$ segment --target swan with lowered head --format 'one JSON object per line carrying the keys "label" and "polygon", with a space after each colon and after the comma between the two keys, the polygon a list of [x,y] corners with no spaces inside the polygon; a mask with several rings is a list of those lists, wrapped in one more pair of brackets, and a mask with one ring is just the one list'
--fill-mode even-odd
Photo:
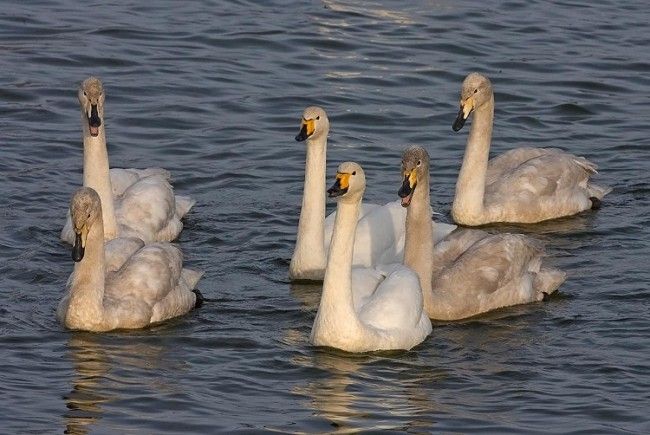
{"label": "swan with lowered head", "polygon": [[[306,141],[306,156],[304,189],[296,242],[289,269],[290,278],[296,280],[323,280],[327,255],[331,241],[336,211],[325,218],[326,202],[325,198],[327,137],[330,125],[328,117],[324,109],[313,106],[305,109],[303,113],[300,132],[296,137],[296,141]],[[403,258],[405,212],[397,200],[384,205],[361,203],[353,253],[353,265],[369,267],[378,264],[401,263]],[[434,234],[437,241],[452,231],[456,226],[445,224],[438,224]]]}
{"label": "swan with lowered head", "polygon": [[[137,237],[148,243],[152,241],[170,241],[175,239],[183,228],[181,219],[196,202],[185,196],[175,195],[169,182],[170,174],[165,169],[153,168],[140,170],[134,169],[110,169],[107,151],[104,112],[105,93],[101,81],[95,77],[89,77],[81,85],[78,91],[78,98],[80,103],[83,134],[84,155],[83,170],[83,186],[94,188],[102,200],[103,216],[106,241],[118,237]],[[61,239],[72,244],[75,237],[69,216],[61,234]]]}
{"label": "swan with lowered head", "polygon": [[596,165],[584,158],[553,148],[519,148],[511,150],[488,161],[493,126],[494,100],[492,85],[489,79],[477,73],[471,73],[464,80],[461,91],[460,110],[453,126],[454,131],[460,130],[472,112],[474,117],[467,142],[465,154],[456,185],[456,191],[452,209],[452,217],[456,223],[472,226],[498,222],[523,223],[534,223],[575,214],[590,209],[599,207],[602,199],[611,189],[591,183],[590,178],[596,171]]}
{"label": "swan with lowered head", "polygon": [[337,210],[319,307],[312,329],[310,340],[313,345],[333,347],[351,352],[362,352],[393,349],[410,349],[423,341],[432,330],[431,323],[423,309],[422,293],[417,274],[400,264],[379,267],[375,269],[352,269],[353,246],[362,197],[365,189],[365,174],[357,163],[347,162],[339,165],[335,184],[328,190],[329,196],[338,198]]}
{"label": "swan with lowered head", "polygon": [[515,234],[499,234],[491,235],[483,231],[468,229],[458,229],[434,246],[428,233],[431,231],[427,211],[430,207],[429,178],[429,155],[423,147],[413,146],[406,149],[402,158],[402,172],[405,178],[398,194],[407,210],[404,264],[418,274],[423,293],[425,309],[430,318],[437,320],[458,320],[502,307],[543,300],[544,296],[555,291],[565,279],[566,274],[560,270],[543,265],[543,250],[540,244],[523,235]]}
{"label": "swan with lowered head", "polygon": [[106,263],[102,207],[99,196],[92,188],[82,187],[73,195],[70,205],[70,212],[75,239],[72,254],[75,265],[67,286],[67,290],[57,309],[57,318],[66,328],[98,332],[119,329],[141,328],[183,314],[200,305],[203,299],[195,287],[203,273],[182,268],[182,255],[179,249],[169,243],[161,242],[145,245],[141,242],[125,243],[121,247],[131,249],[130,253],[123,252],[121,258],[114,256],[112,265]]}

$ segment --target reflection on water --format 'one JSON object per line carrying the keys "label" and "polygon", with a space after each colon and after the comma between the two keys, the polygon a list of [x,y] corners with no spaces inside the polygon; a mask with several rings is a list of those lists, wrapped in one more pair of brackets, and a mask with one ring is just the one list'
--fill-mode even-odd
{"label": "reflection on water", "polygon": [[[132,340],[127,333],[121,343],[115,343],[106,335],[78,332],[70,333],[68,344],[68,352],[74,366],[74,375],[70,392],[63,397],[68,411],[64,413],[65,433],[74,434],[84,434],[92,432],[92,426],[101,420],[107,405],[120,401],[132,394],[131,388],[133,383],[139,382],[138,375],[157,370],[163,361],[164,347]],[[137,389],[145,389],[148,385],[161,394],[173,389],[163,377],[157,378],[148,378],[147,385],[140,385]]]}

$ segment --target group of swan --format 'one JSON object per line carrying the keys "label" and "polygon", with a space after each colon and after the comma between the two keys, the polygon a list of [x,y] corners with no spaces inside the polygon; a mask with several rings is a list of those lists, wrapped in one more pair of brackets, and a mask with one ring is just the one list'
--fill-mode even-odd
{"label": "group of swan", "polygon": [[[291,279],[324,279],[321,299],[310,337],[312,344],[356,352],[393,349],[409,349],[423,341],[431,331],[430,320],[458,320],[502,307],[541,300],[560,286],[567,276],[563,271],[543,265],[544,252],[541,243],[521,234],[491,234],[477,229],[464,229],[432,223],[429,187],[429,155],[423,147],[411,146],[403,153],[401,167],[404,180],[398,191],[406,216],[391,202],[384,206],[362,204],[366,175],[359,164],[347,161],[338,167],[335,184],[326,192],[337,199],[337,211],[325,219],[324,189],[325,179],[325,152],[329,122],[323,108],[311,107],[305,110],[297,140],[307,140],[305,187],[296,244],[289,271]],[[493,98],[490,80],[474,72],[465,79],[461,93],[461,110],[452,128],[459,130],[472,112],[476,111],[457,185],[452,214],[456,223],[471,226],[494,222],[532,223],[574,214],[597,206],[610,189],[591,184],[588,179],[595,171],[595,165],[583,158],[555,149],[519,148],[487,162],[492,126]]]}
{"label": "group of swan", "polygon": [[[310,106],[304,111],[297,141],[307,141],[304,191],[295,248],[288,272],[293,280],[323,280],[323,289],[310,340],[313,344],[360,352],[388,349],[410,349],[423,341],[432,330],[430,319],[445,320],[463,319],[501,307],[537,301],[556,290],[565,279],[565,272],[543,265],[544,250],[538,242],[519,234],[495,234],[433,222],[429,190],[429,155],[423,147],[411,146],[402,154],[401,171],[404,178],[398,192],[400,199],[384,205],[361,203],[366,184],[363,168],[350,161],[339,165],[334,184],[326,193],[337,200],[337,211],[325,218],[326,152],[329,121],[325,110]],[[109,169],[104,116],[104,90],[100,80],[92,76],[83,82],[78,92],[83,130],[84,156],[83,187],[74,193],[61,239],[73,244],[74,269],[68,281],[67,291],[58,308],[57,317],[67,328],[94,331],[142,327],[180,315],[201,304],[203,298],[195,287],[203,273],[182,268],[182,252],[170,243],[182,230],[181,219],[195,203],[190,198],[173,194],[168,172],[162,169]],[[488,161],[494,103],[490,80],[474,72],[463,81],[460,112],[452,127],[458,131],[472,112],[474,117],[452,207],[455,223],[471,226],[494,222],[532,223],[574,214],[597,206],[609,189],[588,182],[597,167],[586,159],[555,149],[519,148]]]}
{"label": "group of swan", "polygon": [[170,175],[165,169],[109,169],[104,114],[105,93],[101,81],[93,76],[83,82],[78,92],[81,111],[84,150],[83,169],[83,187],[76,191],[71,200],[68,218],[61,234],[61,239],[73,245],[73,259],[76,263],[67,285],[67,290],[57,309],[57,317],[67,328],[94,331],[103,331],[120,328],[139,328],[183,314],[202,303],[202,297],[195,287],[203,273],[182,268],[182,254],[178,248],[169,243],[179,235],[183,226],[180,220],[194,204],[194,200],[174,194],[169,181]]}

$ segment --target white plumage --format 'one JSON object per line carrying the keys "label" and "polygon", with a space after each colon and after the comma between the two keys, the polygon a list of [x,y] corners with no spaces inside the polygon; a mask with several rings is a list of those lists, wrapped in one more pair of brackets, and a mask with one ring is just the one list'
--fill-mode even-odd
{"label": "white plumage", "polygon": [[423,341],[433,329],[423,307],[422,293],[417,275],[411,270],[400,264],[385,265],[374,268],[352,268],[352,256],[354,237],[362,197],[365,186],[365,176],[360,166],[355,163],[347,162],[339,166],[336,183],[329,195],[339,197],[336,218],[319,307],[313,326],[310,340],[314,345],[334,347],[351,352],[362,352],[391,349],[410,349]]}
{"label": "white plumage", "polygon": [[477,73],[472,73],[464,80],[461,92],[461,107],[452,129],[457,131],[463,126],[466,119],[473,113],[474,117],[467,142],[465,155],[458,178],[452,212],[455,222],[465,225],[480,225],[495,222],[534,223],[575,214],[599,206],[601,199],[612,189],[591,183],[590,177],[596,173],[596,165],[586,159],[555,148],[520,148],[511,150],[488,161],[492,133],[494,109],[494,97],[491,83],[487,78]]}
{"label": "white plumage", "polygon": [[197,305],[197,294],[193,290],[203,273],[182,268],[182,254],[178,248],[169,243],[159,242],[146,245],[141,240],[133,238],[115,238],[104,245],[102,209],[98,194],[91,188],[83,187],[76,192],[71,200],[70,209],[75,240],[73,254],[76,264],[68,282],[66,293],[59,305],[57,312],[58,319],[66,328],[91,331],[103,331],[126,328],[139,328],[186,313]]}
{"label": "white plumage", "polygon": [[[320,280],[324,278],[326,258],[329,249],[336,211],[325,218],[325,184],[327,137],[329,130],[329,121],[326,113],[321,107],[309,107],[304,111],[300,132],[295,139],[307,141],[307,151],[304,190],[296,244],[288,273],[292,279]],[[401,263],[403,259],[405,211],[396,200],[384,205],[363,203],[360,208],[358,224],[355,238],[352,265],[368,267],[386,263]],[[455,225],[441,224],[436,226],[435,241],[439,240],[454,229]]]}
{"label": "white plumage", "polygon": [[[81,109],[84,149],[84,166],[83,185],[95,189],[102,200],[105,230],[105,236],[107,240],[120,236],[125,237],[139,237],[147,243],[154,241],[170,241],[175,239],[183,228],[181,219],[195,203],[189,197],[174,195],[169,172],[161,168],[137,169],[110,169],[106,144],[104,112],[104,93],[102,82],[92,76],[82,83],[78,93]],[[61,239],[71,244],[74,238],[69,215],[61,234]]]}

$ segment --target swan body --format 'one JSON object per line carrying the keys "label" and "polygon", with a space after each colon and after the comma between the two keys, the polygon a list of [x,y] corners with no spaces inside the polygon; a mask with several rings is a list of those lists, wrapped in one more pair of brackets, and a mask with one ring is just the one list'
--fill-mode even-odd
{"label": "swan body", "polygon": [[330,197],[338,197],[337,212],[326,268],[321,299],[310,337],[311,343],[318,346],[328,346],[351,352],[363,352],[392,349],[410,349],[423,341],[432,330],[431,323],[423,309],[422,293],[417,274],[400,264],[384,265],[373,268],[352,268],[354,238],[362,196],[365,188],[365,176],[359,164],[348,162],[340,165],[337,174],[337,181],[329,191]]}
{"label": "swan body", "polygon": [[179,249],[169,243],[160,242],[145,245],[140,239],[114,239],[105,245],[101,202],[98,194],[92,188],[82,187],[72,197],[70,208],[75,236],[73,249],[74,269],[68,282],[67,290],[57,309],[57,318],[66,328],[98,332],[126,328],[139,328],[187,313],[202,301],[195,287],[202,273],[182,268],[182,255]]}
{"label": "swan body", "polygon": [[[109,164],[106,143],[104,112],[104,102],[105,96],[102,84],[97,78],[91,77],[82,82],[78,95],[81,106],[81,114],[83,130],[84,158],[83,185],[95,189],[102,199],[106,240],[110,240],[116,237],[137,237],[148,243],[154,241],[170,241],[176,239],[183,227],[181,219],[195,203],[193,199],[183,196],[175,196],[171,185],[169,172],[161,168],[137,169],[109,169]],[[61,239],[72,244],[75,238],[69,214],[61,234]]]}
{"label": "swan body", "polygon": [[[325,218],[325,184],[327,136],[329,131],[329,121],[326,113],[321,107],[308,107],[304,112],[300,131],[295,140],[307,142],[307,152],[305,172],[304,192],[296,242],[289,269],[290,278],[297,280],[323,280],[327,255],[331,241],[336,211]],[[353,265],[368,267],[379,264],[390,263],[401,263],[403,258],[405,210],[396,201],[384,205],[361,203],[353,253]],[[436,227],[435,235],[438,240],[454,230],[455,225],[441,224]]]}
{"label": "swan body", "polygon": [[456,191],[452,209],[452,216],[455,222],[463,225],[474,226],[497,222],[524,223],[534,223],[571,215],[593,208],[598,208],[602,199],[611,189],[591,183],[590,177],[596,173],[597,166],[586,159],[555,148],[520,148],[509,151],[488,161],[493,125],[494,99],[491,81],[478,73],[472,73],[464,80],[461,92],[460,110],[453,126],[454,131],[460,130],[472,112],[474,117],[467,142],[465,154],[456,186]]}
{"label": "swan body", "polygon": [[423,291],[425,309],[430,318],[438,320],[456,320],[469,317],[502,307],[538,301],[556,290],[567,277],[563,271],[543,265],[544,250],[541,244],[523,235],[515,234],[489,234],[483,231],[470,229],[457,229],[434,246],[428,234],[429,228],[426,211],[429,207],[429,155],[423,147],[412,146],[403,153],[402,170],[405,178],[399,193],[407,209],[405,252],[404,264],[418,273]]}

